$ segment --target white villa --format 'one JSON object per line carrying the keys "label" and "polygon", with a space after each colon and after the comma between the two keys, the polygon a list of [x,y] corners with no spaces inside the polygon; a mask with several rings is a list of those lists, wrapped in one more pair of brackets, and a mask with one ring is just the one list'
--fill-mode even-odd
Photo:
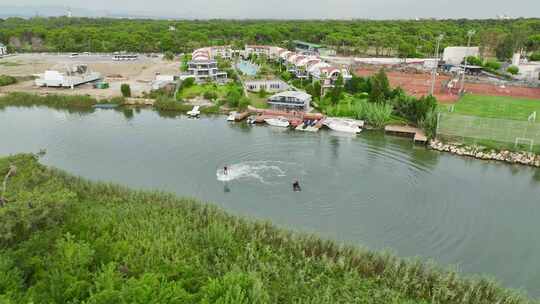
{"label": "white villa", "polygon": [[229,46],[212,46],[214,47],[210,47],[210,55],[213,57],[220,57],[224,59],[231,59],[233,54],[233,51],[231,47]]}
{"label": "white villa", "polygon": [[7,54],[7,48],[4,44],[0,43],[0,56],[8,55]]}
{"label": "white villa", "polygon": [[272,93],[285,91],[289,89],[289,85],[285,82],[279,79],[273,79],[269,80],[253,80],[244,82],[244,87],[249,91],[254,92],[258,92],[264,89],[266,92],[270,92]]}
{"label": "white villa", "polygon": [[208,48],[196,49],[192,54],[192,60],[188,62],[188,75],[194,77],[197,82],[216,81],[226,81],[227,77],[227,73],[219,71],[217,64],[217,61],[213,58],[216,56],[227,55],[225,48],[219,47],[206,47]]}
{"label": "white villa", "polygon": [[294,74],[297,78],[308,78],[311,76],[314,81],[320,81],[322,86],[326,88],[332,87],[340,74],[343,76],[344,82],[349,80],[353,77],[346,68],[344,68],[329,64],[317,55],[309,55],[283,50],[279,56],[280,60],[287,66],[287,71]]}
{"label": "white villa", "polygon": [[351,80],[352,76],[347,69],[337,67],[328,65],[329,66],[325,66],[313,67],[312,68],[310,73],[314,81],[320,81],[322,88],[329,88],[333,87],[340,75],[343,77],[344,82]]}
{"label": "white villa", "polygon": [[280,54],[280,52],[285,51],[285,49],[276,46],[256,45],[246,45],[245,47],[244,54],[247,58],[250,54],[263,55],[271,59],[278,59]]}
{"label": "white villa", "polygon": [[310,104],[312,96],[304,92],[300,91],[287,91],[278,93],[270,97],[267,102],[271,105],[273,109],[282,110],[302,111],[307,112],[311,111]]}

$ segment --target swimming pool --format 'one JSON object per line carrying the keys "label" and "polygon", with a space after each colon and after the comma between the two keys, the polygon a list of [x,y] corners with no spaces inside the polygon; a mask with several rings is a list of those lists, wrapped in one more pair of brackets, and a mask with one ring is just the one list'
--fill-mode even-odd
{"label": "swimming pool", "polygon": [[255,64],[253,64],[248,61],[239,61],[236,65],[237,69],[239,69],[244,75],[251,76],[255,76],[257,73],[259,69],[259,66]]}

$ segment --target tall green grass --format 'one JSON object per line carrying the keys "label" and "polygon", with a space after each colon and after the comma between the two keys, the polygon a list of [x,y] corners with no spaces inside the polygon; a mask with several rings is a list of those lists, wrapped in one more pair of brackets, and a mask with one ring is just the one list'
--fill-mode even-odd
{"label": "tall green grass", "polygon": [[389,253],[379,253],[352,246],[344,246],[312,235],[300,234],[278,228],[267,222],[255,221],[231,215],[214,206],[164,193],[135,191],[117,185],[90,182],[40,165],[32,155],[19,155],[0,159],[0,176],[12,163],[18,167],[18,173],[8,185],[9,204],[0,210],[0,298],[7,303],[301,303],[460,303],[488,304],[497,303],[513,304],[532,303],[526,297],[484,278],[461,278],[455,271],[445,270],[431,263],[400,259]]}
{"label": "tall green grass", "polygon": [[364,99],[358,99],[348,98],[334,106],[326,106],[325,111],[328,116],[347,117],[366,121],[371,126],[378,129],[384,128],[392,119],[392,106],[388,104],[372,103]]}
{"label": "tall green grass", "polygon": [[10,93],[0,98],[0,106],[39,106],[41,105],[59,109],[60,108],[90,108],[99,102],[92,97],[83,95],[79,96],[63,95],[50,95],[42,96],[34,94],[18,92]]}
{"label": "tall green grass", "polygon": [[107,99],[98,100],[92,97],[85,95],[60,95],[52,94],[43,96],[29,93],[17,92],[13,92],[1,97],[0,98],[0,108],[7,106],[18,106],[22,107],[45,106],[57,109],[66,109],[89,110],[95,105],[101,103],[106,103],[123,104],[124,100],[122,97],[115,97]]}

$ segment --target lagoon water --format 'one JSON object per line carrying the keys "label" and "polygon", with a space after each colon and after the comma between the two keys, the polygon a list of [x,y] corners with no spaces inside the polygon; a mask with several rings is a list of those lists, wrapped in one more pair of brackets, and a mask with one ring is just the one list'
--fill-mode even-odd
{"label": "lagoon water", "polygon": [[[462,272],[493,275],[506,286],[523,289],[535,297],[540,297],[540,171],[532,168],[473,160],[427,150],[412,144],[410,140],[387,136],[374,132],[365,132],[355,137],[324,131],[315,134],[226,122],[223,116],[207,117],[197,120],[180,117],[166,117],[150,110],[131,111],[97,110],[87,113],[73,113],[45,108],[22,108],[8,107],[0,111],[0,155],[47,150],[42,162],[94,180],[110,181],[138,188],[163,190],[212,202],[236,214],[270,220],[278,225],[377,250],[389,249],[404,257],[419,256],[433,259],[439,263],[457,265]],[[291,183],[298,178],[303,188],[302,192],[293,193]],[[229,174],[223,175],[223,165],[229,165]]]}

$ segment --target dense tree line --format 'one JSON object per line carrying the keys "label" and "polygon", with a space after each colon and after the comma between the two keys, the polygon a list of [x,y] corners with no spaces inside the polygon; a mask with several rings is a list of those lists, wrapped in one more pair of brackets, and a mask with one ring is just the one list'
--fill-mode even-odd
{"label": "dense tree line", "polygon": [[103,52],[120,51],[143,52],[163,52],[170,51],[175,53],[188,52],[195,48],[210,45],[224,45],[229,44],[240,47],[247,43],[270,44],[288,47],[293,39],[297,39],[334,46],[341,54],[365,54],[382,56],[391,55],[423,57],[434,53],[437,35],[445,34],[442,46],[466,44],[467,30],[474,30],[478,33],[472,39],[473,45],[480,45],[485,55],[496,55],[501,59],[509,58],[514,50],[524,49],[530,52],[540,51],[540,19],[492,20],[401,20],[379,21],[366,20],[344,21],[331,20],[327,21],[216,20],[196,21],[142,20],[98,18],[69,18],[65,17],[45,18],[36,17],[31,19],[11,18],[0,20],[0,41],[6,43],[13,50],[20,51]]}

